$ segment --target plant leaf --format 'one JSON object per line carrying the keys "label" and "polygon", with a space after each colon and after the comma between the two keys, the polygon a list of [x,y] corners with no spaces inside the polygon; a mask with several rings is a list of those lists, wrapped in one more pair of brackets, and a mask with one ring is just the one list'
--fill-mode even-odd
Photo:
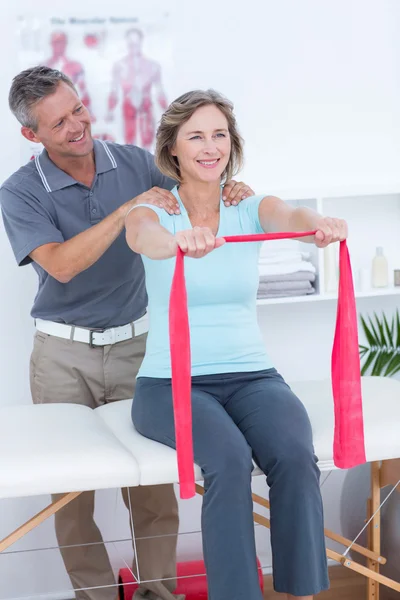
{"label": "plant leaf", "polygon": [[390,328],[385,314],[383,312],[383,319],[384,325],[386,332],[386,336],[388,344],[389,347],[394,348],[394,344],[393,325],[393,318]]}
{"label": "plant leaf", "polygon": [[400,318],[398,309],[396,309],[396,330],[397,334],[396,338],[396,347],[399,348],[400,346]]}
{"label": "plant leaf", "polygon": [[374,326],[372,319],[369,317],[368,317],[371,329],[370,330],[370,331],[373,336],[375,340],[375,344],[376,346],[380,346],[381,345],[379,336]]}
{"label": "plant leaf", "polygon": [[400,364],[398,364],[396,368],[393,370],[392,371],[390,375],[390,376],[394,376],[396,373],[400,371]]}
{"label": "plant leaf", "polygon": [[363,365],[361,371],[361,375],[365,375],[367,372],[369,367],[375,358],[377,352],[376,350],[372,350]]}
{"label": "plant leaf", "polygon": [[380,343],[383,347],[387,345],[387,341],[385,337],[385,334],[382,320],[379,319],[379,318],[374,311],[374,315],[376,324],[376,328],[379,333],[379,337]]}
{"label": "plant leaf", "polygon": [[372,376],[382,376],[383,370],[388,364],[390,362],[392,355],[392,353],[385,350],[379,350],[378,353],[375,364],[372,371]]}
{"label": "plant leaf", "polygon": [[384,376],[384,369],[386,369],[390,362],[393,356],[393,351],[385,351],[383,354],[382,359],[380,363],[380,376]]}
{"label": "plant leaf", "polygon": [[368,345],[359,344],[359,348],[360,362],[363,362],[361,369],[361,374],[365,375],[369,372],[371,376],[391,376],[400,371],[400,316],[398,308],[390,321],[382,311],[382,316],[379,316],[374,312],[372,316],[364,317],[360,315],[360,319],[367,341]]}
{"label": "plant leaf", "polygon": [[[369,329],[366,323],[366,322],[362,316],[360,316],[360,318],[365,335],[370,346],[375,346],[379,345],[377,344],[375,339]],[[399,333],[400,331],[400,320],[399,322]]]}
{"label": "plant leaf", "polygon": [[390,376],[394,374],[400,365],[400,354],[397,353],[392,356],[390,361],[386,368],[384,375],[385,376]]}
{"label": "plant leaf", "polygon": [[381,365],[383,357],[383,352],[379,350],[378,350],[376,358],[371,374],[373,376],[377,376],[381,375]]}

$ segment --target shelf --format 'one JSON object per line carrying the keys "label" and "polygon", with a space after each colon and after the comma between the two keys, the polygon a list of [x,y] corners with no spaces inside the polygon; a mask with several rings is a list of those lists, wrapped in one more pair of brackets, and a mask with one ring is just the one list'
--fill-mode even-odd
{"label": "shelf", "polygon": [[[275,298],[263,298],[257,299],[257,305],[260,306],[278,304],[283,304],[304,303],[337,300],[337,294],[311,294],[313,295],[283,297]],[[400,295],[400,287],[388,287],[390,288],[375,289],[359,292],[355,292],[355,298],[361,298],[393,296]]]}
{"label": "shelf", "polygon": [[[386,288],[382,288],[376,289],[372,288],[366,291],[355,291],[355,297],[358,298],[379,297],[392,296],[400,295],[400,287],[388,287]],[[338,295],[332,294],[326,294],[321,297],[325,297],[328,299],[336,299]]]}
{"label": "shelf", "polygon": [[[348,245],[357,299],[400,296],[400,287],[394,287],[394,272],[400,269],[400,239],[398,234],[400,226],[400,182],[393,182],[386,185],[341,186],[337,188],[294,191],[280,194],[290,206],[306,205],[322,214],[346,219],[349,227]],[[290,240],[286,246],[311,253],[310,258],[316,269],[317,278],[314,284],[316,290],[315,294],[302,296],[258,299],[257,306],[287,304],[299,304],[327,301],[337,301],[337,293],[324,293],[326,280],[325,265],[325,250],[319,249],[313,244]],[[374,257],[378,246],[383,247],[384,254],[388,262],[389,287],[381,289],[374,288],[364,291],[358,291],[360,282],[366,280],[370,277]],[[339,244],[335,244],[335,253],[336,266],[339,261]],[[272,251],[274,242],[268,242]],[[278,242],[275,248],[280,249]]]}

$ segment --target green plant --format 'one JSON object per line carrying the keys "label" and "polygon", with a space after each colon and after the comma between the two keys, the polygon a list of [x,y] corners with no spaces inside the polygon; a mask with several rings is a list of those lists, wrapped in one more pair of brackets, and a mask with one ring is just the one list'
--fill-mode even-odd
{"label": "green plant", "polygon": [[369,346],[360,345],[360,358],[365,360],[361,368],[361,374],[364,375],[370,370],[370,375],[375,376],[392,376],[400,370],[400,319],[398,310],[396,310],[396,314],[392,317],[390,325],[384,313],[380,318],[374,312],[374,318],[368,317],[366,321],[362,316],[360,318],[362,326],[368,345]]}

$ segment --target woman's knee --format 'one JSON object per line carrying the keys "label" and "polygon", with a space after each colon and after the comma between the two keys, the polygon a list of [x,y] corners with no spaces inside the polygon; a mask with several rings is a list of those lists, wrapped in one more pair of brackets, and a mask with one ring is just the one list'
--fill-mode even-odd
{"label": "woman's knee", "polygon": [[294,482],[307,482],[310,478],[315,479],[315,477],[319,478],[319,469],[317,465],[317,457],[315,456],[312,444],[296,440],[288,441],[275,455],[272,462],[272,467],[270,471],[271,476],[279,474],[289,478]]}
{"label": "woman's knee", "polygon": [[209,462],[207,461],[203,468],[205,478],[209,480],[217,479],[226,486],[230,483],[238,484],[240,482],[250,481],[253,466],[252,459],[252,453],[250,448],[246,442],[234,444],[224,444],[217,451],[213,452]]}

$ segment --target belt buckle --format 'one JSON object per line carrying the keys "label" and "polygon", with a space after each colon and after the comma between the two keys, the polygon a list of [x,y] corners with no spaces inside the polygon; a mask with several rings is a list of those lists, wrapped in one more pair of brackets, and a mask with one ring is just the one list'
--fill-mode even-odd
{"label": "belt buckle", "polygon": [[93,343],[93,335],[96,333],[102,333],[106,330],[102,329],[99,329],[95,330],[89,330],[89,347],[92,348],[99,347]]}

